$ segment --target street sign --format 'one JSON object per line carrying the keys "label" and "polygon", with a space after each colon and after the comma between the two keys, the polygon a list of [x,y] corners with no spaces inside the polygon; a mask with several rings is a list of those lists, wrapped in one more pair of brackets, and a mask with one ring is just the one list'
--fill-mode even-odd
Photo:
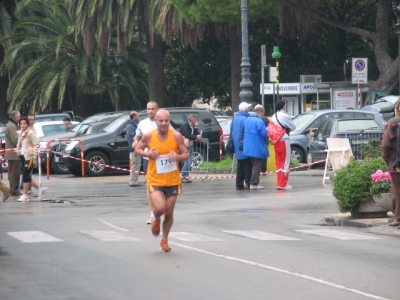
{"label": "street sign", "polygon": [[368,58],[352,58],[352,84],[364,84],[368,83]]}
{"label": "street sign", "polygon": [[276,82],[277,80],[277,68],[275,67],[269,67],[269,81],[272,82]]}
{"label": "street sign", "polygon": [[263,68],[267,67],[266,56],[266,47],[267,46],[263,45],[261,47],[261,53],[262,63],[262,67],[265,67]]}

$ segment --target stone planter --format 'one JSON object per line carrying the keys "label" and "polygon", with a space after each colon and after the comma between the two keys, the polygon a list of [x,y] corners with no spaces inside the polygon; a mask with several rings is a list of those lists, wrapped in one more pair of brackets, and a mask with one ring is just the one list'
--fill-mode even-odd
{"label": "stone planter", "polygon": [[361,203],[351,211],[351,215],[356,218],[374,218],[387,217],[387,212],[392,211],[392,203],[390,198],[391,194],[389,193],[384,193],[379,196],[373,195],[370,200]]}

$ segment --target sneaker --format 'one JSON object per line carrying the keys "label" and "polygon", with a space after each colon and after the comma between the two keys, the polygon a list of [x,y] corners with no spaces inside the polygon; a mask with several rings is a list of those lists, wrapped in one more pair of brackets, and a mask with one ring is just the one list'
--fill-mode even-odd
{"label": "sneaker", "polygon": [[28,196],[23,194],[20,198],[19,197],[17,201],[20,202],[29,202],[29,197]]}
{"label": "sneaker", "polygon": [[44,194],[46,193],[47,189],[47,187],[41,187],[39,194],[39,198],[42,199]]}
{"label": "sneaker", "polygon": [[288,185],[284,187],[277,186],[276,189],[279,190],[289,190],[293,188],[293,187]]}
{"label": "sneaker", "polygon": [[168,244],[168,240],[166,240],[162,239],[160,243],[161,250],[164,252],[170,252],[171,250],[171,249]]}
{"label": "sneaker", "polygon": [[150,216],[150,218],[146,221],[146,225],[147,224],[149,225],[153,223],[155,219],[154,216]]}
{"label": "sneaker", "polygon": [[155,220],[154,220],[152,224],[151,225],[151,229],[152,233],[154,236],[158,236],[160,232],[160,223]]}
{"label": "sneaker", "polygon": [[264,186],[259,185],[255,186],[256,185],[250,185],[250,190],[260,190],[264,189]]}
{"label": "sneaker", "polygon": [[186,178],[184,179],[182,179],[181,182],[184,183],[191,183],[192,181]]}

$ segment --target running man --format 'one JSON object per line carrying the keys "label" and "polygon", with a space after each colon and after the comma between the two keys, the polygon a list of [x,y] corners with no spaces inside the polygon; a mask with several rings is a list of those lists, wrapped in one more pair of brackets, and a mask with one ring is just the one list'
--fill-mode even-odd
{"label": "running man", "polygon": [[[149,132],[145,133],[135,149],[135,154],[149,159],[147,173],[147,182],[153,207],[154,219],[151,225],[151,230],[154,236],[160,235],[160,228],[161,216],[164,215],[162,238],[160,245],[162,251],[167,252],[172,251],[168,244],[168,236],[173,223],[173,216],[174,208],[178,194],[181,194],[181,178],[178,163],[186,161],[189,157],[189,153],[184,143],[182,135],[170,128],[170,115],[168,111],[161,109],[156,112],[155,119],[157,128]],[[146,147],[150,150],[145,152]]]}

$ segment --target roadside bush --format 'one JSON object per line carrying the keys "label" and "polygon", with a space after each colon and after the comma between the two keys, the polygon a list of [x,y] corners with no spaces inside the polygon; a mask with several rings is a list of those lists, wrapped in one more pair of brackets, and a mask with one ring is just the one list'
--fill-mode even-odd
{"label": "roadside bush", "polygon": [[365,161],[352,160],[344,167],[336,172],[333,182],[333,194],[337,200],[338,205],[340,212],[348,212],[362,202],[368,201],[371,197],[370,191],[373,183],[371,179],[371,174],[375,173],[378,170],[385,170],[385,161],[381,158],[375,158],[377,159],[363,160]]}
{"label": "roadside bush", "polygon": [[373,139],[369,139],[367,144],[362,144],[360,153],[364,160],[367,160],[374,159],[382,157],[382,154],[381,143],[380,139],[374,138]]}

